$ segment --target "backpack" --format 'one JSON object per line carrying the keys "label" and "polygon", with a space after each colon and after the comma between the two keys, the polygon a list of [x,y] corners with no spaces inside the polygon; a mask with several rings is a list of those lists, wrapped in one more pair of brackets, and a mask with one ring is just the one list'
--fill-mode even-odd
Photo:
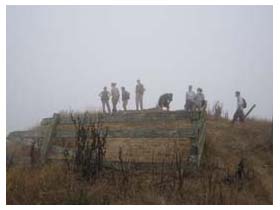
{"label": "backpack", "polygon": [[247,107],[247,103],[245,99],[243,97],[242,100],[242,107],[245,108]]}

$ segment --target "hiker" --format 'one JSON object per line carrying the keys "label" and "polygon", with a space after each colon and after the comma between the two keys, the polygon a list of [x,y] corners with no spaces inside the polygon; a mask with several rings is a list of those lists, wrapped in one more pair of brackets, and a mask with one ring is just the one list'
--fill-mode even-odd
{"label": "hiker", "polygon": [[238,120],[240,121],[238,122],[244,122],[244,114],[243,109],[246,108],[247,104],[244,98],[241,97],[240,91],[237,91],[236,90],[235,95],[237,99],[237,108],[234,114],[232,122],[233,123]]}
{"label": "hiker", "polygon": [[112,98],[111,98],[113,109],[112,107],[112,111],[113,113],[117,112],[117,104],[119,101],[119,99],[120,95],[119,90],[116,86],[116,83],[111,83],[111,92]]}
{"label": "hiker", "polygon": [[229,115],[227,110],[225,113],[225,119],[229,119]]}
{"label": "hiker", "polygon": [[222,113],[222,109],[223,105],[219,102],[221,101],[217,101],[214,106],[213,109],[214,115],[216,119],[220,118]]}
{"label": "hiker", "polygon": [[169,110],[169,106],[171,102],[173,99],[173,94],[171,93],[168,93],[161,95],[158,102],[158,106],[162,111],[164,107],[166,107],[168,112]]}
{"label": "hiker", "polygon": [[103,113],[106,113],[105,107],[107,107],[108,114],[109,113],[111,113],[111,110],[109,102],[110,94],[110,93],[107,89],[107,87],[104,87],[102,92],[99,95],[101,99],[102,105]]}
{"label": "hiker", "polygon": [[142,83],[141,85],[141,82],[138,78],[137,82],[136,89],[135,93],[136,91],[136,108],[137,112],[139,110],[139,106],[140,106],[140,110],[143,110],[143,95],[145,91],[145,89],[143,85]]}
{"label": "hiker", "polygon": [[188,89],[188,93],[187,91],[186,95],[185,110],[188,112],[192,112],[194,107],[194,101],[195,93],[192,89],[192,85],[189,85]]}
{"label": "hiker", "polygon": [[123,108],[124,111],[127,111],[127,107],[128,101],[130,98],[130,93],[129,92],[125,90],[125,87],[121,87],[122,92],[122,96]]}
{"label": "hiker", "polygon": [[206,107],[206,103],[204,95],[202,92],[202,89],[201,88],[197,88],[197,93],[195,94],[194,101],[195,107],[199,110],[197,111],[201,111],[205,109]]}

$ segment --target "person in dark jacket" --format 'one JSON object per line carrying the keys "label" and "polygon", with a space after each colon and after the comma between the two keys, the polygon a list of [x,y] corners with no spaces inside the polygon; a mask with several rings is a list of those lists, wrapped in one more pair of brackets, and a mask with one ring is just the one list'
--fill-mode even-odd
{"label": "person in dark jacket", "polygon": [[128,101],[130,98],[130,94],[126,89],[125,91],[125,87],[121,87],[122,95],[122,100],[123,110],[126,111],[127,111],[127,107]]}
{"label": "person in dark jacket", "polygon": [[110,97],[110,93],[107,89],[107,87],[104,87],[102,92],[99,95],[101,99],[102,105],[103,113],[106,113],[106,109],[104,108],[107,108],[108,113],[111,113],[111,110],[109,102]]}
{"label": "person in dark jacket", "polygon": [[163,111],[164,106],[167,110],[168,112],[170,107],[169,106],[171,102],[173,99],[173,94],[171,93],[167,93],[162,95],[161,95],[158,102],[158,107],[162,109]]}

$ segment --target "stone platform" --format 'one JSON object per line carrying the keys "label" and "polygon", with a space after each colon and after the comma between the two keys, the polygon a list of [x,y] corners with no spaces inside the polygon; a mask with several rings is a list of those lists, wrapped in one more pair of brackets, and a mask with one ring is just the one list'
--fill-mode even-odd
{"label": "stone platform", "polygon": [[[88,125],[98,121],[101,122],[103,127],[108,129],[108,136],[106,142],[106,161],[117,162],[119,158],[119,151],[122,150],[123,160],[128,162],[151,163],[174,162],[178,154],[186,164],[191,163],[199,166],[201,156],[205,140],[205,120],[204,113],[197,112],[190,115],[186,112],[182,110],[176,111],[159,111],[152,110],[139,112],[135,111],[119,112],[112,115],[107,114],[93,113],[74,114],[74,117],[79,116],[83,124]],[[50,118],[46,118],[42,120],[40,126],[32,130],[11,132],[7,138],[9,144],[25,146],[25,155],[29,156],[27,152],[35,139],[38,143],[40,156],[43,162],[50,160],[64,160],[64,150],[74,151],[76,137],[76,133],[74,125],[69,114],[55,114]]]}

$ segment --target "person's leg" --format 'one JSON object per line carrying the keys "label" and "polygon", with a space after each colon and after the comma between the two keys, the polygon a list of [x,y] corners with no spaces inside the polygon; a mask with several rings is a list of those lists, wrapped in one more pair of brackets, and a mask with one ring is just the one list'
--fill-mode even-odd
{"label": "person's leg", "polygon": [[117,111],[117,100],[114,100],[114,107],[116,113]]}
{"label": "person's leg", "polygon": [[244,122],[244,114],[243,110],[240,110],[239,116],[240,122]]}
{"label": "person's leg", "polygon": [[138,100],[139,102],[138,97],[138,95],[136,94],[135,102],[136,104],[136,108],[137,112],[139,109],[139,105]]}
{"label": "person's leg", "polygon": [[238,110],[236,110],[233,117],[232,123],[234,123],[238,118]]}
{"label": "person's leg", "polygon": [[140,95],[140,109],[143,110],[143,95]]}
{"label": "person's leg", "polygon": [[112,101],[112,111],[113,113],[116,112],[115,107],[114,100],[112,99],[111,103]]}
{"label": "person's leg", "polygon": [[103,113],[106,113],[105,108],[105,101],[102,101],[102,105]]}
{"label": "person's leg", "polygon": [[110,101],[106,101],[106,104],[108,112],[111,113],[111,110],[109,102]]}
{"label": "person's leg", "polygon": [[187,112],[191,112],[192,108],[191,104],[189,100],[186,101]]}
{"label": "person's leg", "polygon": [[125,112],[126,110],[127,112],[127,107],[128,101],[126,99],[123,103],[124,108],[123,106]]}

